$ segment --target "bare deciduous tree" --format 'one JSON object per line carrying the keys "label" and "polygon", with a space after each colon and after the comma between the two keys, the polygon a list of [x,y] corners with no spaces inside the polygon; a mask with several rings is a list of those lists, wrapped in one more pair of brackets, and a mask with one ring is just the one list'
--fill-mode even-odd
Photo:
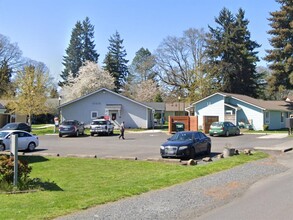
{"label": "bare deciduous tree", "polygon": [[157,68],[157,73],[160,78],[171,90],[176,91],[177,94],[183,96],[188,96],[192,98],[195,96],[200,98],[206,96],[208,91],[207,87],[211,84],[207,74],[204,72],[203,65],[205,61],[204,47],[205,45],[206,35],[203,29],[198,30],[192,28],[185,31],[182,37],[166,37],[155,52]]}

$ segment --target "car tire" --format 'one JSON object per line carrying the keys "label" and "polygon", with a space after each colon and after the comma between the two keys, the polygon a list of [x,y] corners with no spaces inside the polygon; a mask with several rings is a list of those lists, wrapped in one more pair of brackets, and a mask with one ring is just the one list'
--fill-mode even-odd
{"label": "car tire", "polygon": [[59,133],[59,137],[62,137],[62,135],[63,134]]}
{"label": "car tire", "polygon": [[35,147],[36,149],[36,144],[33,142],[31,142],[28,144],[27,151],[31,152],[34,151]]}
{"label": "car tire", "polygon": [[90,136],[94,136],[94,133],[90,133]]}
{"label": "car tire", "polygon": [[226,131],[225,134],[226,137],[230,136],[229,135],[229,131]]}
{"label": "car tire", "polygon": [[213,134],[210,134],[210,136],[213,136]]}
{"label": "car tire", "polygon": [[0,151],[5,151],[5,145],[4,144],[0,144]]}

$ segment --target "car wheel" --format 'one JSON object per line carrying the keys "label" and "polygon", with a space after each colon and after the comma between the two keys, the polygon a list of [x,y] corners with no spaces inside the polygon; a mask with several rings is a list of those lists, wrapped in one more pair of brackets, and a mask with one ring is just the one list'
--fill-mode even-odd
{"label": "car wheel", "polygon": [[59,133],[59,137],[62,137],[62,135],[63,134]]}
{"label": "car wheel", "polygon": [[0,144],[0,151],[5,151],[5,145],[4,144]]}
{"label": "car wheel", "polygon": [[195,159],[195,149],[193,148],[191,148],[190,153],[190,158],[188,159]]}
{"label": "car wheel", "polygon": [[226,137],[230,136],[229,135],[229,131],[226,131],[225,134]]}
{"label": "car wheel", "polygon": [[27,150],[31,152],[31,151],[35,151],[34,150],[36,146],[37,145],[33,142],[30,142],[28,145]]}
{"label": "car wheel", "polygon": [[94,136],[94,133],[90,133],[90,136]]}
{"label": "car wheel", "polygon": [[210,134],[210,136],[213,136],[213,134]]}

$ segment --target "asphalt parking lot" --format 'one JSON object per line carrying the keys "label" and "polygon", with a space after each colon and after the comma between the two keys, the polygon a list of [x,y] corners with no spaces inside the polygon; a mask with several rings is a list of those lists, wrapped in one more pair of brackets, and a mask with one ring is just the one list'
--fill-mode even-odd
{"label": "asphalt parking lot", "polygon": [[[67,137],[59,138],[58,135],[47,135],[39,136],[40,142],[39,147],[32,154],[49,154],[62,156],[73,155],[95,156],[99,158],[112,157],[120,157],[133,158],[135,157],[139,160],[151,158],[160,158],[159,150],[161,144],[171,135],[165,132],[160,132],[156,130],[150,130],[146,132],[125,132],[125,140],[119,140],[118,135],[108,136],[93,136]],[[290,138],[285,134],[268,135],[260,134],[242,134],[244,135],[225,137],[211,137],[212,141],[212,156],[222,152],[225,146],[241,149],[259,147],[275,147],[292,143],[292,138]]]}

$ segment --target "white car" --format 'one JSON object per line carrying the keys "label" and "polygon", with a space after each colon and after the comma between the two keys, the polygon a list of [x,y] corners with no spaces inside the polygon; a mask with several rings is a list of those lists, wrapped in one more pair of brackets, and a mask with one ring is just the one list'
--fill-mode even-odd
{"label": "white car", "polygon": [[11,142],[11,135],[13,134],[18,135],[18,150],[25,150],[32,151],[39,145],[39,141],[38,136],[34,135],[31,134],[25,131],[17,130],[1,130],[0,133],[0,151],[10,150]]}
{"label": "white car", "polygon": [[103,119],[96,119],[92,121],[90,125],[90,132],[91,136],[94,136],[94,134],[100,135],[99,134],[113,135],[114,127],[114,126],[111,122],[111,121]]}

